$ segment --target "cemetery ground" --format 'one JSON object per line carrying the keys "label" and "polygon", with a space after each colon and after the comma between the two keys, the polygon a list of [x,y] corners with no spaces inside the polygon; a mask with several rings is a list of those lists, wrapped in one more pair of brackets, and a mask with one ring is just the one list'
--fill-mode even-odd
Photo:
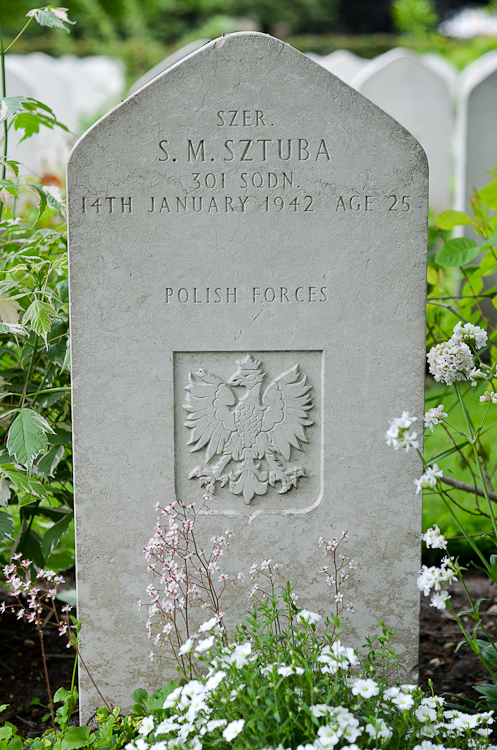
{"label": "cemetery ground", "polygon": [[[50,727],[46,685],[39,642],[34,626],[18,620],[14,614],[7,613],[0,618],[0,703],[8,703],[9,707],[0,716],[0,722],[9,721],[17,726],[20,735],[27,738],[39,736]],[[464,698],[477,701],[479,697],[472,686],[488,682],[488,674],[474,653],[465,644],[456,652],[456,646],[462,638],[449,610],[439,610],[429,606],[429,598],[421,596],[419,686],[430,692],[429,680],[433,681],[434,694],[445,695],[447,701],[460,707]],[[73,648],[67,650],[65,638],[60,638],[56,630],[46,626],[45,646],[50,684],[53,694],[59,687],[70,688],[75,656]],[[472,569],[467,574],[466,583],[474,600],[486,598],[482,611],[493,612],[482,619],[490,633],[496,632],[494,624],[497,607],[497,586],[479,571]],[[452,584],[452,600],[455,610],[459,611],[467,606],[461,582]],[[78,725],[78,715],[75,709],[71,723]],[[0,590],[0,599],[10,600],[6,592]],[[469,630],[471,623],[468,619],[467,624]],[[494,730],[493,741],[497,738]]]}

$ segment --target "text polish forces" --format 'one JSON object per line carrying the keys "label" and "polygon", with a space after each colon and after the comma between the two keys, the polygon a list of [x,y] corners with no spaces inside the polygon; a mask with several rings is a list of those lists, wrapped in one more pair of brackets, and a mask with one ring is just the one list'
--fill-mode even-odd
{"label": "text polish forces", "polygon": [[196,287],[190,288],[182,287],[178,288],[166,287],[165,292],[165,298],[166,304],[174,303],[187,304],[187,303],[200,304],[204,303],[209,304],[235,304],[241,301],[249,301],[253,303],[323,303],[328,301],[327,287],[309,286],[288,287],[284,286],[268,287],[254,287],[245,289],[234,287]]}

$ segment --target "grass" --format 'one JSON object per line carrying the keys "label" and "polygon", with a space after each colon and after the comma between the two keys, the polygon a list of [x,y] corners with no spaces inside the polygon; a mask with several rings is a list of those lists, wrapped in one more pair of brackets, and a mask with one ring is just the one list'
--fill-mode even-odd
{"label": "grass", "polygon": [[[479,441],[480,451],[484,456],[490,481],[493,485],[497,472],[497,454],[495,443],[495,425],[497,425],[497,408],[491,403],[485,420],[488,404],[479,402],[479,396],[485,391],[485,385],[480,385],[475,388],[463,382],[461,391],[465,396],[465,402],[474,427],[481,425],[483,420],[487,430]],[[423,531],[437,523],[446,537],[451,538],[448,551],[466,561],[474,557],[474,553],[470,545],[464,537],[455,519],[440,496],[425,490],[423,494]],[[493,530],[485,498],[444,485],[450,495],[453,510],[469,534],[481,534]],[[448,415],[445,423],[453,428],[452,432],[457,443],[464,443],[467,430],[465,420],[454,387],[448,387],[438,384],[431,384],[426,391],[426,410],[444,403],[444,410]],[[456,451],[445,458],[438,460],[439,465],[447,476],[474,486],[475,480],[465,460],[472,455],[472,446],[465,446],[460,452]],[[425,435],[425,456],[429,461],[454,447],[444,426],[438,425],[432,434],[428,431]],[[480,536],[478,540],[478,546],[487,556],[497,551],[491,536]],[[476,477],[477,485],[482,486],[480,478]],[[493,509],[497,515],[497,503]],[[475,466],[473,458],[470,466]]]}

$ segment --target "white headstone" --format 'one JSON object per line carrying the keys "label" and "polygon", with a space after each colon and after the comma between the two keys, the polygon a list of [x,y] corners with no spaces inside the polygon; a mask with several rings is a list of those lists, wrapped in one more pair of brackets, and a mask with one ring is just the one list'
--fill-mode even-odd
{"label": "white headstone", "polygon": [[198,39],[180,48],[160,62],[137,80],[129,90],[129,96],[141,88],[170,67],[189,55],[196,51],[211,40],[205,39]]}
{"label": "white headstone", "polygon": [[71,83],[72,101],[78,122],[78,129],[80,133],[86,121],[103,114],[118,102],[124,91],[124,67],[122,61],[102,56],[94,56],[83,58],[78,58],[72,55],[65,55],[60,58],[63,74]]}
{"label": "white headstone", "polygon": [[[267,556],[283,564],[284,575],[296,583],[300,605],[323,612],[332,610],[332,593],[318,572],[322,562],[315,541],[350,530],[349,554],[360,562],[349,595],[357,609],[343,638],[360,646],[381,618],[397,631],[395,647],[408,671],[418,663],[419,597],[415,583],[420,557],[421,502],[412,489],[421,469],[413,452],[402,455],[383,444],[387,422],[406,408],[422,416],[424,382],[427,197],[427,164],[422,148],[404,128],[344,83],[283,42],[261,33],[236,33],[210,43],[151,82],[89,130],[75,147],[68,167],[74,450],[79,618],[84,622],[80,650],[104,696],[125,709],[135,688],[156,689],[168,677],[163,667],[147,659],[151,646],[144,629],[145,615],[134,606],[150,581],[141,550],[153,533],[156,502],[200,500],[203,492],[194,468],[200,465],[213,484],[212,515],[200,516],[199,543],[232,526],[236,532],[222,565],[232,576]],[[230,624],[248,608],[245,592],[233,588],[223,606]],[[101,701],[81,669],[81,713],[86,719]],[[217,388],[227,397],[224,429],[212,401]],[[204,388],[208,390],[205,425],[195,413]],[[213,459],[209,460],[192,432],[195,423]],[[276,415],[273,396],[285,406]]]}
{"label": "white headstone", "polygon": [[322,66],[345,82],[350,85],[357,74],[367,65],[368,61],[346,50],[338,50],[324,57],[319,61]]}
{"label": "white headstone", "polygon": [[437,213],[451,207],[451,141],[453,133],[453,112],[450,92],[446,80],[425,65],[419,57],[408,50],[399,48],[388,52],[376,58],[366,65],[353,80],[351,85],[393,117],[415,136],[427,154],[430,171],[430,205]]}
{"label": "white headstone", "polygon": [[436,53],[427,53],[420,56],[424,64],[434,72],[446,81],[449,90],[452,97],[456,95],[459,73],[457,67],[446,58]]}
{"label": "white headstone", "polygon": [[471,211],[469,200],[473,195],[473,188],[481,189],[489,180],[488,172],[497,165],[497,51],[492,51],[467,66],[461,73],[459,83],[459,100],[456,129],[456,150],[457,162],[456,185],[456,207],[463,211]]}

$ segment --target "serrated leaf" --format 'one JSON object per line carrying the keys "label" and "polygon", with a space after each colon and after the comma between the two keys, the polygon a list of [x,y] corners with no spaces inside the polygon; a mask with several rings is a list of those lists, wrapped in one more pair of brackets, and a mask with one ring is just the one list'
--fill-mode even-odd
{"label": "serrated leaf", "polygon": [[0,100],[0,123],[1,123],[10,117],[15,115],[23,110],[23,104],[26,100],[26,98],[21,96],[16,97],[6,97]]}
{"label": "serrated leaf", "polygon": [[42,476],[47,479],[54,476],[54,471],[64,454],[64,446],[53,446],[46,454],[41,457],[36,466],[33,466],[33,472]]}
{"label": "serrated leaf", "polygon": [[445,242],[438,253],[435,259],[438,265],[453,267],[457,267],[462,266],[471,261],[482,251],[474,240],[469,238],[456,238]]}
{"label": "serrated leaf", "polygon": [[42,543],[42,552],[45,558],[47,558],[57,546],[68,528],[73,518],[73,513],[69,512],[66,516],[55,524],[45,532]]}
{"label": "serrated leaf", "polygon": [[497,180],[494,181],[485,186],[480,192],[480,198],[492,209],[497,209]]}
{"label": "serrated leaf", "polygon": [[61,28],[65,30],[69,33],[69,29],[64,25],[64,21],[70,23],[74,24],[75,22],[69,20],[65,12],[61,17],[61,13],[57,14],[56,11],[64,10],[66,9],[53,9],[48,7],[43,9],[36,9],[36,13],[33,13],[36,21],[42,26]]}
{"label": "serrated leaf", "polygon": [[27,336],[28,334],[27,330],[23,326],[19,325],[10,324],[4,323],[0,323],[0,334],[7,334]]}
{"label": "serrated leaf", "polygon": [[4,323],[10,325],[17,325],[19,322],[19,315],[18,311],[22,309],[17,301],[9,298],[0,296],[0,320]]}
{"label": "serrated leaf", "polygon": [[23,322],[25,326],[29,321],[33,330],[39,335],[43,337],[46,344],[46,338],[51,326],[51,317],[55,316],[56,312],[51,304],[37,299],[35,299],[27,309],[23,317]]}
{"label": "serrated leaf", "polygon": [[14,522],[11,516],[5,511],[0,511],[0,542],[7,538],[11,538],[14,531]]}
{"label": "serrated leaf", "polygon": [[468,225],[472,224],[471,218],[464,212],[452,210],[447,210],[438,215],[435,220],[436,225],[443,230],[450,230],[459,225]]}
{"label": "serrated leaf", "polygon": [[3,473],[0,477],[0,506],[7,506],[9,500],[11,496],[11,492],[9,482]]}
{"label": "serrated leaf", "polygon": [[14,421],[10,426],[6,445],[10,455],[15,457],[16,461],[29,469],[36,457],[43,451],[47,444],[47,432],[53,433],[52,429],[46,420],[38,413],[30,409],[22,409]]}

